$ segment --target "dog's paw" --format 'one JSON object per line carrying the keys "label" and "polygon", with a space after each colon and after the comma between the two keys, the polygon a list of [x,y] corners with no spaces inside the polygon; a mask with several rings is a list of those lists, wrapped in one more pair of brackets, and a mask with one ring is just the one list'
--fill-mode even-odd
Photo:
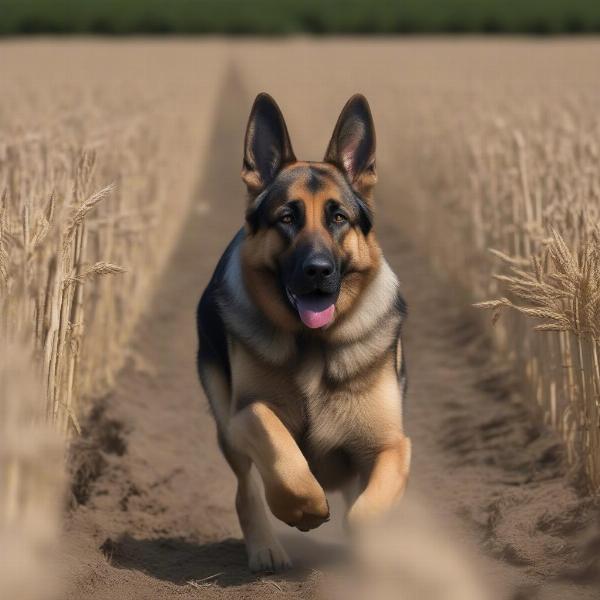
{"label": "dog's paw", "polygon": [[272,512],[278,519],[302,531],[308,531],[315,528],[328,521],[330,517],[329,506],[324,492],[316,480],[312,477],[302,485],[296,486],[292,489],[285,487],[280,487],[267,493],[267,499]]}
{"label": "dog's paw", "polygon": [[299,519],[294,522],[289,522],[288,525],[295,527],[301,531],[306,532],[317,527],[330,520],[330,515],[328,505],[327,509],[316,514],[313,512],[303,512]]}
{"label": "dog's paw", "polygon": [[249,567],[252,572],[264,572],[273,573],[282,571],[291,568],[292,564],[290,559],[284,549],[278,541],[274,539],[268,546],[264,546],[248,549],[248,561]]}

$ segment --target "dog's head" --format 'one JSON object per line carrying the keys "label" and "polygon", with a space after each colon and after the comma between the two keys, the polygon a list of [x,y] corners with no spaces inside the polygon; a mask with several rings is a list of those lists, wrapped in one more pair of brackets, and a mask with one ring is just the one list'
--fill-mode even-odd
{"label": "dog's head", "polygon": [[326,328],[339,321],[350,311],[380,263],[380,251],[372,231],[372,190],[377,178],[375,168],[375,131],[368,103],[362,95],[354,95],[342,110],[322,162],[305,162],[296,160],[284,119],[275,101],[268,94],[259,94],[254,103],[246,131],[242,177],[248,189],[249,202],[246,214],[247,232],[243,253],[245,283],[253,299],[273,322],[289,330]]}

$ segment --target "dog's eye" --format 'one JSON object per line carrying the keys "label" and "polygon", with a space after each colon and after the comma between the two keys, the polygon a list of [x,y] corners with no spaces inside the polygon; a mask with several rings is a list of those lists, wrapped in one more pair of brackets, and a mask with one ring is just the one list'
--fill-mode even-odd
{"label": "dog's eye", "polygon": [[281,224],[289,225],[293,223],[294,221],[294,216],[288,213],[283,215],[282,215],[279,220]]}
{"label": "dog's eye", "polygon": [[341,224],[347,221],[347,219],[345,215],[341,213],[336,213],[333,218],[334,223],[339,224]]}

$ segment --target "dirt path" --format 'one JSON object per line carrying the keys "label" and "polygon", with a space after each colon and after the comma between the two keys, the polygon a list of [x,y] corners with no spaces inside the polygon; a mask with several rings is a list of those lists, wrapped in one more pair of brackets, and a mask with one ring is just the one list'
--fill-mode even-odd
{"label": "dirt path", "polygon": [[[241,137],[250,100],[237,75],[230,72],[222,92],[211,149],[192,212],[135,339],[133,357],[119,378],[115,391],[94,410],[87,444],[93,480],[87,488],[83,476],[78,489],[80,504],[69,518],[66,535],[69,599],[121,599],[314,597],[318,578],[313,570],[345,553],[339,542],[339,522],[327,525],[315,535],[289,534],[284,538],[299,567],[286,576],[258,578],[248,572],[233,503],[234,479],[217,449],[214,426],[196,378],[194,310],[198,297],[227,241],[239,226],[244,201],[238,175]],[[410,309],[407,342],[410,383],[406,425],[415,446],[410,496],[427,499],[428,508],[455,534],[457,549],[468,545],[485,554],[485,577],[495,577],[495,591],[500,598],[585,598],[591,588],[553,580],[577,563],[573,539],[589,510],[568,485],[558,443],[550,433],[533,426],[512,392],[506,373],[492,367],[461,302],[449,287],[437,279],[421,255],[403,242],[398,218],[390,211],[380,221],[380,236],[390,262],[401,278]],[[212,585],[198,589],[187,582],[213,576]]]}

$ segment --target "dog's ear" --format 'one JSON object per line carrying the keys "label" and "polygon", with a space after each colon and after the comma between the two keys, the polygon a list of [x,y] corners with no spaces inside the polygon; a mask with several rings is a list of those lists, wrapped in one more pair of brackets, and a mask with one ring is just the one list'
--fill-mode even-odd
{"label": "dog's ear", "polygon": [[294,154],[285,122],[279,107],[271,96],[265,93],[260,93],[255,100],[250,115],[245,136],[242,178],[246,185],[251,198],[259,194],[273,179],[282,167],[296,160]]}
{"label": "dog's ear", "polygon": [[375,168],[375,150],[376,142],[374,125],[369,105],[365,97],[359,93],[350,98],[342,110],[337,122],[327,149],[324,160],[335,165],[344,173],[354,189],[366,198],[370,200],[370,193],[377,180],[377,176]]}

